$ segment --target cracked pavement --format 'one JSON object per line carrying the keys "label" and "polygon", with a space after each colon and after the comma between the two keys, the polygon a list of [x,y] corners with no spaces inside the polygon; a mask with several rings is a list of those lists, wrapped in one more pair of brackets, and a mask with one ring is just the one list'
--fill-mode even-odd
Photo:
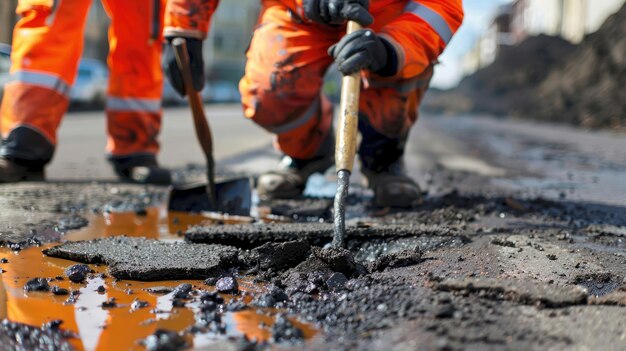
{"label": "cracked pavement", "polygon": [[[626,320],[624,296],[626,289],[626,192],[626,139],[623,135],[483,117],[462,117],[424,116],[412,134],[407,150],[407,166],[427,194],[423,204],[407,212],[370,207],[370,192],[355,185],[349,206],[349,224],[356,230],[348,245],[358,264],[378,269],[345,275],[346,281],[317,274],[304,264],[308,245],[324,246],[329,240],[327,224],[279,224],[203,225],[180,231],[178,240],[188,240],[183,244],[137,242],[138,246],[190,247],[224,243],[241,253],[268,242],[302,240],[295,251],[272,247],[255,251],[269,254],[292,252],[295,259],[275,267],[265,261],[263,269],[249,267],[246,263],[231,261],[224,269],[240,268],[239,274],[253,271],[255,280],[284,292],[288,299],[278,305],[292,318],[315,326],[321,332],[304,343],[274,345],[279,349],[359,349],[426,350],[503,349],[556,350],[585,349],[621,350],[626,342]],[[51,171],[53,178],[73,181],[0,185],[0,243],[15,250],[40,243],[57,243],[86,223],[79,219],[114,211],[140,213],[164,200],[165,188],[119,184],[105,175],[97,182],[90,182],[90,174],[63,169],[72,157],[80,164],[83,153],[97,154],[100,150],[73,152],[61,149],[64,154]],[[264,208],[293,221],[330,221],[328,194],[334,192],[332,174],[312,180],[317,198],[263,203]],[[275,152],[261,139],[217,156],[222,170],[258,174],[273,165]],[[63,244],[85,253],[91,250],[97,255],[111,250],[86,242]],[[148,249],[127,267],[139,271],[150,266]],[[180,269],[197,267],[203,255],[213,256],[202,248],[194,259],[181,259]],[[379,262],[400,262],[389,257],[415,251],[415,257],[406,264],[384,265]],[[83,121],[69,118],[64,129],[83,127]],[[185,172],[185,162],[201,162],[201,157],[177,162],[165,157]],[[218,115],[237,114],[229,108],[215,108]],[[112,259],[108,273],[120,272]],[[250,129],[242,133],[249,138],[257,132]],[[107,167],[98,160],[88,161],[98,163],[95,169]],[[219,273],[201,273],[203,279]],[[230,126],[220,120],[218,129]],[[167,259],[157,264],[167,269]],[[184,130],[179,126],[172,139]],[[137,275],[120,275],[124,280]],[[171,141],[165,133],[164,145]],[[355,171],[354,184],[360,180]]]}

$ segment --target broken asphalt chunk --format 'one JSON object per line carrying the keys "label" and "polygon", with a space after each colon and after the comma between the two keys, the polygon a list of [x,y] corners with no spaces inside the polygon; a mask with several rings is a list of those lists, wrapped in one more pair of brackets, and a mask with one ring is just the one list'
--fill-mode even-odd
{"label": "broken asphalt chunk", "polygon": [[7,350],[47,350],[68,351],[73,350],[72,346],[65,339],[70,336],[57,328],[43,327],[45,328],[38,328],[18,323],[11,322],[5,319],[0,324],[0,339],[2,342],[2,349]]}
{"label": "broken asphalt chunk", "polygon": [[584,304],[587,302],[587,293],[585,289],[579,286],[557,286],[550,284],[531,281],[526,281],[506,279],[482,278],[469,278],[465,279],[447,279],[437,284],[437,289],[443,291],[456,291],[468,293],[483,293],[485,297],[511,301],[528,305],[539,305],[551,308]]}
{"label": "broken asphalt chunk", "polygon": [[[223,226],[194,226],[185,233],[186,240],[192,242],[231,245],[244,248],[256,247],[268,242],[279,242],[305,240],[311,244],[320,246],[331,241],[333,234],[333,223],[284,223],[262,224],[256,224],[242,224]],[[417,224],[413,225],[372,225],[348,226],[346,230],[348,239],[368,239],[376,237],[385,237],[432,236],[451,236],[458,235],[457,231],[451,228],[431,225]]]}
{"label": "broken asphalt chunk", "polygon": [[297,328],[291,321],[289,321],[285,315],[281,313],[276,315],[274,324],[272,327],[272,334],[271,338],[273,342],[280,343],[291,343],[293,344],[302,342],[304,338],[304,334],[301,329]]}
{"label": "broken asphalt chunk", "polygon": [[50,287],[47,280],[44,278],[34,278],[27,281],[24,287],[24,291],[30,292],[33,291],[49,291]]}
{"label": "broken asphalt chunk", "polygon": [[88,265],[82,264],[77,264],[69,267],[64,271],[69,280],[75,283],[80,283],[84,281],[91,270]]}
{"label": "broken asphalt chunk", "polygon": [[270,270],[278,271],[294,267],[307,258],[310,253],[310,246],[305,240],[297,240],[279,243],[266,243],[258,247],[253,249],[247,258],[248,266],[255,267],[263,271]]}
{"label": "broken asphalt chunk", "polygon": [[375,272],[382,271],[389,268],[393,268],[404,267],[414,265],[423,262],[423,252],[417,247],[414,248],[403,250],[399,252],[387,254],[383,255],[379,257],[374,261],[367,264],[367,269],[370,273]]}
{"label": "broken asphalt chunk", "polygon": [[68,295],[69,293],[68,289],[62,288],[57,286],[53,286],[51,290],[51,292],[55,295]]}
{"label": "broken asphalt chunk", "polygon": [[153,334],[149,336],[140,343],[145,346],[146,350],[153,351],[169,351],[182,350],[187,348],[190,346],[184,338],[177,333],[173,331],[165,330],[161,329],[157,329]]}
{"label": "broken asphalt chunk", "polygon": [[216,284],[216,288],[218,292],[222,293],[226,293],[235,294],[239,291],[238,286],[239,288],[236,278],[235,278],[231,276],[226,276],[219,279]]}
{"label": "broken asphalt chunk", "polygon": [[165,242],[141,238],[122,237],[105,238],[86,241],[69,242],[44,250],[45,254],[52,257],[68,259],[86,263],[104,263],[109,265],[110,274],[117,279],[125,279],[145,281],[186,279],[200,279],[210,276],[218,276],[238,267],[240,262],[237,248],[220,245],[202,245],[174,242]]}

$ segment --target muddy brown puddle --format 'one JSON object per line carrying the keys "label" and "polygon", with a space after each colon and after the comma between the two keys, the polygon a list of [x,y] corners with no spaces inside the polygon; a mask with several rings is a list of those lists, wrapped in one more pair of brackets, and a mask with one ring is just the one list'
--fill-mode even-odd
{"label": "muddy brown puddle", "polygon": [[[89,265],[95,272],[83,283],[73,283],[66,278],[64,272],[66,268],[77,263],[72,261],[48,257],[41,252],[51,245],[39,247],[31,247],[18,252],[5,248],[0,249],[0,258],[6,258],[9,262],[0,264],[3,271],[0,287],[0,319],[7,318],[12,321],[37,326],[56,320],[63,320],[61,328],[77,335],[69,341],[78,350],[141,350],[145,348],[138,342],[159,329],[182,332],[194,325],[199,302],[189,302],[183,307],[173,307],[172,302],[173,293],[159,294],[146,291],[147,287],[173,287],[190,282],[195,290],[211,292],[215,290],[200,280],[188,280],[145,282],[116,280],[108,275],[104,265]],[[229,217],[207,214],[167,213],[163,208],[148,208],[145,214],[125,213],[109,213],[88,215],[89,226],[65,234],[64,240],[85,240],[118,235],[139,236],[163,240],[182,240],[181,234],[189,225],[216,223],[223,224],[252,222],[252,217]],[[188,344],[197,347],[208,346],[223,338],[246,336],[249,340],[267,341],[271,336],[271,329],[277,309],[255,308],[230,313],[222,308],[222,321],[225,326],[225,333],[184,333]],[[70,295],[55,295],[51,292],[24,292],[24,286],[30,278],[48,278],[50,287],[57,286],[64,289],[81,291],[73,305],[66,301]],[[237,297],[248,305],[254,296],[265,291],[265,286],[252,283],[252,277],[238,279],[242,293]],[[310,326],[291,319],[295,326],[302,330],[306,339],[313,337],[317,330]],[[132,309],[131,304],[137,300],[148,302],[148,307]],[[101,307],[102,302],[115,298],[116,306],[111,308]],[[222,294],[226,304],[233,299],[232,295]],[[104,292],[97,292],[100,286],[104,287]],[[61,281],[55,277],[64,277]]]}

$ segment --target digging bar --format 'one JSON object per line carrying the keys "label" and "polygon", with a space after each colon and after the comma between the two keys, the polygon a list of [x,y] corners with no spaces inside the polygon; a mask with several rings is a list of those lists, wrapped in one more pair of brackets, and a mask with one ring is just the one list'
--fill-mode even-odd
{"label": "digging bar", "polygon": [[[344,248],[346,244],[345,213],[345,204],[349,189],[349,182],[355,158],[358,127],[358,119],[360,84],[360,73],[357,72],[350,75],[344,76],[342,80],[341,96],[340,101],[340,115],[338,123],[338,131],[336,139],[335,160],[338,179],[337,182],[337,190],[334,201],[334,228],[333,247],[338,248]],[[357,22],[349,21],[347,27],[347,35],[362,28]]]}

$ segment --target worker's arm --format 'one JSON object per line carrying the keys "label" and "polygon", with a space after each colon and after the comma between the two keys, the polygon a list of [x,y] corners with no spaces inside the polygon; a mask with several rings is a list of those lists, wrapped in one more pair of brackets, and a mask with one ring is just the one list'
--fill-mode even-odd
{"label": "worker's arm", "polygon": [[168,0],[166,6],[164,24],[164,36],[166,40],[163,53],[162,64],[167,78],[178,93],[182,96],[186,94],[183,83],[182,74],[178,66],[171,43],[174,38],[181,37],[186,39],[188,52],[194,87],[198,91],[202,90],[205,84],[204,65],[202,53],[202,42],[206,37],[210,24],[211,18],[217,7],[219,0]]}
{"label": "worker's arm", "polygon": [[461,24],[464,16],[461,0],[412,0],[407,2],[404,13],[382,28],[378,35],[395,49],[395,68],[390,66],[390,75],[406,78],[415,77],[424,71],[427,67],[436,62],[438,57],[443,51]]}
{"label": "worker's arm", "polygon": [[362,29],[343,37],[340,42],[329,50],[329,54],[334,58],[339,70],[344,74],[351,74],[363,70],[382,76],[390,77],[407,78],[415,77],[436,61],[462,22],[463,12],[461,0],[411,0],[406,3],[403,13],[382,28],[377,34],[370,29]]}

